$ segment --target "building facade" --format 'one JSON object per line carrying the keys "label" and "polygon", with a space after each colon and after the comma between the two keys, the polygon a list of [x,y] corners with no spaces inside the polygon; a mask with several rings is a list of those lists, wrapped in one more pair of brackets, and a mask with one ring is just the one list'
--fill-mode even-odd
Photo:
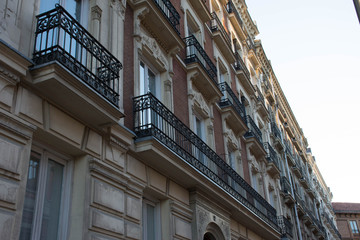
{"label": "building facade", "polygon": [[342,239],[336,228],[335,216],[331,204],[332,194],[323,179],[303,133],[286,99],[260,41],[256,39],[258,28],[251,18],[244,0],[180,0],[6,0],[0,2],[0,132],[0,239],[145,239],[255,240],[266,239]]}
{"label": "building facade", "polygon": [[336,215],[336,220],[338,228],[343,240],[355,240],[360,239],[360,204],[358,203],[333,202],[332,205],[334,209],[334,211]]}

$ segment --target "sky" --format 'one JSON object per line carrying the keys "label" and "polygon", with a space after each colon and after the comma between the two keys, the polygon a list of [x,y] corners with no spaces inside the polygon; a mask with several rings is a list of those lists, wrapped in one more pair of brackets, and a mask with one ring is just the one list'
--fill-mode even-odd
{"label": "sky", "polygon": [[249,12],[258,27],[260,33],[256,38],[261,40],[263,47],[295,116],[307,139],[313,155],[322,175],[333,194],[333,202],[360,202],[360,140],[360,25],[352,0],[246,0]]}

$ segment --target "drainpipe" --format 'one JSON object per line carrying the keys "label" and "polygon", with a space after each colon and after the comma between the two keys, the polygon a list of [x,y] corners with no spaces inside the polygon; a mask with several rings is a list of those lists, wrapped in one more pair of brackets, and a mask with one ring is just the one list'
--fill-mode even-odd
{"label": "drainpipe", "polygon": [[[290,178],[290,173],[288,165],[287,155],[286,154],[286,149],[284,152],[286,167],[287,175],[289,176],[289,180],[291,188],[291,195],[295,197],[292,181],[291,176]],[[295,202],[294,207],[295,217],[299,240],[302,240],[302,236],[301,233],[299,220],[298,216],[296,203]],[[282,144],[286,147],[283,140],[282,138]]]}

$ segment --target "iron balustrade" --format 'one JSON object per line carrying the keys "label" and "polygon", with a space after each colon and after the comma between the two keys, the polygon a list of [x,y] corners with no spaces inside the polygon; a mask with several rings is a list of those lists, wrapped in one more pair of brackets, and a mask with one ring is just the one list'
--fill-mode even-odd
{"label": "iron balustrade", "polygon": [[279,160],[278,155],[268,142],[267,141],[264,145],[265,150],[267,151],[267,155],[266,158],[268,162],[270,162],[274,163],[275,166],[280,170]]}
{"label": "iron balustrade", "polygon": [[322,213],[322,216],[325,217],[326,221],[328,222],[335,233],[340,239],[342,239],[341,235],[338,230],[335,226],[333,222],[330,218],[327,213],[323,212],[325,213]]}
{"label": "iron balustrade", "polygon": [[253,40],[249,37],[247,40],[247,43],[249,50],[253,50],[255,53],[255,44]]}
{"label": "iron balustrade", "polygon": [[291,238],[293,237],[293,224],[284,216],[278,216],[278,222],[281,229],[281,233],[283,237],[288,236]]}
{"label": "iron balustrade", "polygon": [[263,94],[262,95],[261,91],[258,86],[256,86],[256,90],[258,97],[257,95],[257,100],[264,104],[265,104],[265,100]]}
{"label": "iron balustrade", "polygon": [[160,10],[164,16],[176,32],[180,37],[179,23],[180,25],[180,16],[176,9],[175,8],[169,0],[153,0],[156,5]]}
{"label": "iron balustrade", "polygon": [[219,30],[225,39],[229,47],[231,47],[231,39],[229,35],[225,29],[222,23],[215,12],[211,13],[212,18],[210,23],[210,27],[212,31],[216,31]]}
{"label": "iron balustrade", "polygon": [[325,229],[317,218],[314,216],[313,211],[311,211],[308,207],[304,206],[305,210],[305,211],[312,221],[312,224],[316,226],[320,232],[323,232],[321,233],[325,234]]}
{"label": "iron balustrade", "polygon": [[280,139],[281,141],[281,133],[276,123],[275,122],[271,122],[271,128],[272,132],[276,138]]}
{"label": "iron balustrade", "polygon": [[267,76],[264,74],[262,76],[262,82],[266,90],[270,90],[270,86],[271,86]]}
{"label": "iron balustrade", "polygon": [[239,53],[237,51],[235,54],[235,58],[236,60],[234,66],[236,70],[242,70],[246,76],[248,80],[249,79],[250,81],[251,75],[250,77],[250,73],[241,57]]}
{"label": "iron balustrade", "polygon": [[291,194],[291,186],[289,181],[286,176],[282,176],[280,179],[282,191],[287,194]]}
{"label": "iron balustrade", "polygon": [[56,5],[55,9],[46,12],[37,16],[37,23],[35,35],[35,41],[33,59],[35,65],[40,65],[56,61],[61,64],[99,94],[116,106],[118,107],[119,103],[119,72],[123,65],[64,9],[61,5]]}
{"label": "iron balustrade", "polygon": [[262,134],[260,129],[258,128],[256,124],[253,120],[248,114],[247,117],[247,122],[249,130],[245,135],[245,137],[255,137],[262,146],[263,143],[262,138]]}
{"label": "iron balustrade", "polygon": [[156,139],[176,154],[194,168],[203,174],[226,192],[232,196],[275,229],[279,230],[277,223],[276,210],[258,193],[230,166],[220,157],[199,137],[183,123],[168,109],[157,99],[151,93],[133,98],[134,124],[134,131],[136,135],[136,141],[142,140],[140,138],[152,137]]}
{"label": "iron balustrade", "polygon": [[284,142],[286,147],[286,151],[287,155],[289,155],[292,159],[293,157],[293,152],[288,141],[286,139]]}
{"label": "iron balustrade", "polygon": [[230,87],[226,82],[224,82],[219,84],[219,87],[223,94],[223,96],[220,101],[219,105],[222,107],[230,105],[232,106],[244,122],[245,124],[246,122],[246,112],[245,107],[236,96]]}
{"label": "iron balustrade", "polygon": [[185,63],[188,64],[195,62],[199,63],[205,71],[209,76],[213,82],[217,85],[216,76],[217,78],[217,71],[216,67],[207,54],[203,48],[197,40],[195,36],[191,35],[193,36],[186,37],[184,40],[186,44],[186,56]]}
{"label": "iron balustrade", "polygon": [[229,0],[225,7],[226,7],[227,12],[230,14],[230,13],[234,13],[235,17],[237,20],[240,26],[243,30],[244,32],[243,26],[244,28],[244,25],[240,15],[232,1],[233,0]]}

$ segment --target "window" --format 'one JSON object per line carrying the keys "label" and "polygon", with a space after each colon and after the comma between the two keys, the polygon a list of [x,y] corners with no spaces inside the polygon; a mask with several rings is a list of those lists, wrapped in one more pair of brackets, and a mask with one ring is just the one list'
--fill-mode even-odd
{"label": "window", "polygon": [[258,185],[257,174],[255,173],[253,173],[252,178],[252,185],[254,186],[252,186],[254,189],[255,190],[258,192]]}
{"label": "window", "polygon": [[360,233],[357,223],[357,221],[353,220],[349,221],[349,222],[351,229],[352,233],[357,234],[359,234]]}
{"label": "window", "polygon": [[19,240],[36,239],[62,239],[66,236],[65,221],[66,211],[65,207],[68,197],[65,190],[67,188],[66,175],[68,171],[66,162],[44,151],[32,151],[30,158],[24,204],[20,236]]}
{"label": "window", "polygon": [[[206,142],[205,133],[205,127],[204,120],[198,116],[196,115],[194,115],[194,131],[200,139]],[[207,160],[205,155],[201,152],[199,148],[195,147],[194,148],[194,156],[201,162],[205,165],[207,166]]]}
{"label": "window", "polygon": [[81,16],[82,8],[82,0],[41,0],[40,7],[40,11],[38,12],[42,13],[50,10],[54,8],[56,4],[59,4],[63,6],[76,20],[80,22],[82,20]]}
{"label": "window", "polygon": [[159,75],[155,73],[155,71],[150,67],[142,61],[140,61],[140,75],[139,73],[140,81],[140,95],[146,94],[150,92],[155,96],[155,97],[160,98],[160,94],[159,87],[160,89],[159,79]]}
{"label": "window", "polygon": [[144,199],[143,206],[143,220],[142,218],[143,224],[143,240],[152,240],[161,239],[161,230],[160,225],[161,227],[160,212],[160,204],[155,202]]}

